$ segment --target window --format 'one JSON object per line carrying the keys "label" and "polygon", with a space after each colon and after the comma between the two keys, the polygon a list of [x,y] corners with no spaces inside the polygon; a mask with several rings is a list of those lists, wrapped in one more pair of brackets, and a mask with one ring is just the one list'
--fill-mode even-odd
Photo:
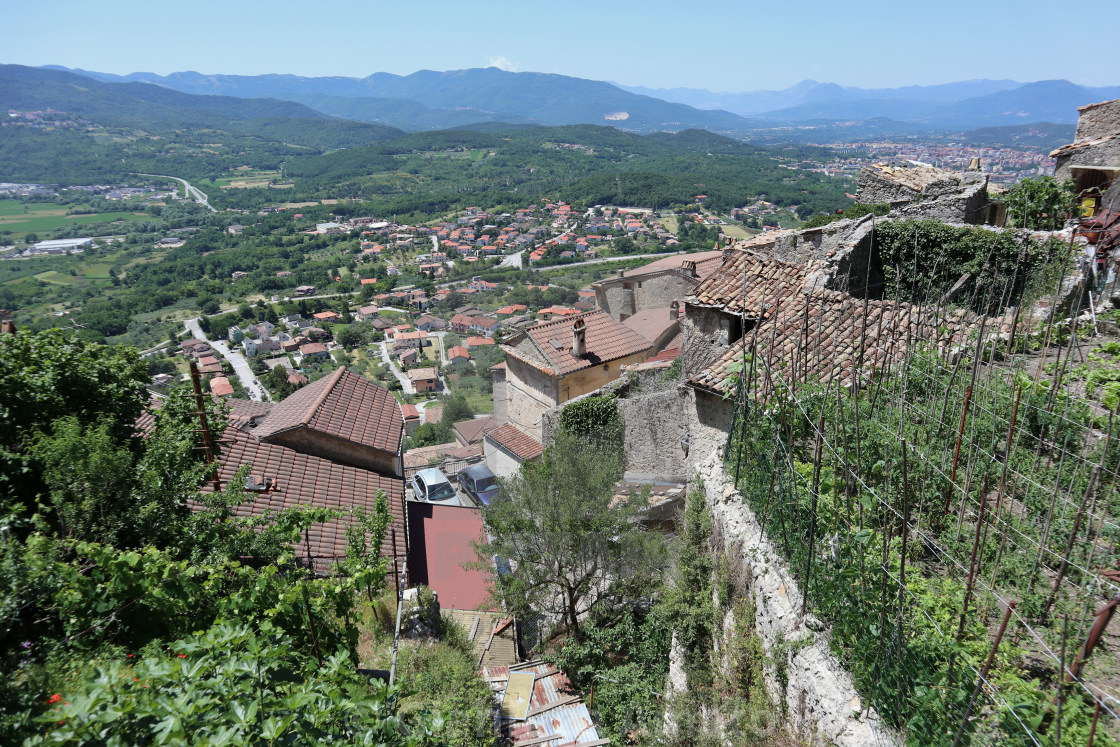
{"label": "window", "polygon": [[735,314],[723,313],[719,322],[721,342],[725,347],[733,344],[742,338],[744,333],[744,326],[742,317]]}

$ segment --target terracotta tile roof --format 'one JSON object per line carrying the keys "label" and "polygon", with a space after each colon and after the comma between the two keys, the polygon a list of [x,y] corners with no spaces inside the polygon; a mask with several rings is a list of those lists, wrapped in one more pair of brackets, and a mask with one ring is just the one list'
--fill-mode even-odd
{"label": "terracotta tile roof", "polygon": [[663,271],[681,269],[685,262],[695,263],[697,276],[702,279],[707,277],[718,270],[722,262],[722,250],[711,251],[680,255],[675,255],[658,260],[642,267],[624,272],[623,278],[631,278]]}
{"label": "terracotta tile roof", "polygon": [[543,453],[543,448],[540,442],[509,423],[499,426],[484,435],[496,444],[518,457],[521,461],[525,461],[537,458]]}
{"label": "terracotta tile roof", "polygon": [[[767,310],[767,317],[758,324],[757,343],[758,351],[785,380],[829,382],[834,379],[846,386],[856,381],[862,341],[863,377],[904,355],[911,344],[921,341],[942,351],[960,345],[979,324],[981,318],[969,312],[936,310],[893,301],[866,301],[866,324],[864,318],[865,301],[840,292],[820,289],[807,294],[797,294],[786,298],[781,305]],[[728,390],[728,365],[743,360],[744,348],[749,352],[756,335],[752,329],[704,370],[692,377],[688,384],[724,395]],[[782,383],[772,380],[755,387],[763,399],[773,391],[785,391]],[[1010,319],[1000,318],[989,322],[987,329],[993,333],[1009,333]],[[803,359],[796,354],[799,347],[812,351]]]}
{"label": "terracotta tile roof", "polygon": [[301,355],[311,355],[328,352],[325,345],[321,343],[307,343],[309,344],[302,345],[298,348]]}
{"label": "terracotta tile roof", "polygon": [[[259,478],[271,478],[275,489],[258,494],[254,501],[235,508],[233,513],[242,517],[262,516],[266,510],[290,508],[296,505],[345,509],[355,505],[373,510],[377,491],[385,490],[393,523],[397,529],[397,548],[392,548],[391,533],[387,533],[382,550],[386,556],[405,557],[404,484],[401,478],[384,475],[298,452],[286,447],[258,440],[256,434],[228,428],[222,439],[219,478],[225,486],[242,466],[251,466],[250,474]],[[312,558],[320,568],[345,555],[347,517],[309,527],[307,538]],[[298,555],[305,556],[304,542],[296,544]],[[207,484],[202,491],[211,493],[213,485]]]}
{"label": "terracotta tile roof", "polygon": [[495,427],[495,419],[493,415],[485,416],[457,422],[453,424],[453,429],[462,442],[469,444],[481,441],[485,433]]}
{"label": "terracotta tile roof", "polygon": [[464,610],[491,609],[487,603],[491,574],[487,571],[463,568],[464,564],[478,560],[471,543],[484,538],[484,524],[479,510],[467,507],[436,505],[428,503],[408,502],[410,556],[409,561],[413,582],[427,585],[438,594],[440,606]]}
{"label": "terracotta tile roof", "polygon": [[[592,311],[539,324],[529,328],[501,346],[507,353],[543,370],[527,346],[534,348],[536,355],[549,362],[551,373],[561,376],[614,360],[637,354],[650,349],[651,342],[602,311]],[[578,358],[571,355],[573,340],[573,328],[578,321],[585,324],[585,354]]]}
{"label": "terracotta tile roof", "polygon": [[449,459],[465,460],[483,456],[483,443],[480,441],[449,452],[445,455]]}
{"label": "terracotta tile roof", "polygon": [[725,260],[719,271],[700,283],[688,303],[712,306],[717,306],[755,318],[767,317],[776,308],[788,304],[789,299],[801,292],[805,284],[808,267],[790,264],[744,250],[732,249],[726,253]]}
{"label": "terracotta tile roof", "polygon": [[434,367],[426,367],[411,370],[407,372],[408,379],[414,382],[418,381],[433,380],[438,379],[438,373]]}
{"label": "terracotta tile roof", "polygon": [[257,437],[263,439],[278,433],[298,428],[307,428],[383,451],[395,453],[399,450],[402,436],[403,418],[397,401],[383,388],[349,371],[343,366],[333,373],[297,391],[275,405],[255,431]]}
{"label": "terracotta tile roof", "polygon": [[496,344],[492,338],[477,336],[471,336],[466,339],[464,343],[468,349],[472,347],[492,345]]}
{"label": "terracotta tile roof", "polygon": [[230,398],[225,401],[230,407],[229,419],[232,426],[240,427],[249,423],[255,419],[261,418],[269,413],[273,407],[273,403],[263,402],[234,398]]}
{"label": "terracotta tile roof", "polygon": [[438,405],[429,405],[424,411],[424,419],[426,423],[438,423],[442,421],[443,411],[443,407]]}
{"label": "terracotta tile roof", "polygon": [[405,421],[412,420],[419,420],[419,414],[417,408],[411,404],[405,403],[400,405],[403,417]]}
{"label": "terracotta tile roof", "polygon": [[210,388],[214,395],[219,396],[225,396],[233,394],[234,390],[232,385],[226,377],[214,377],[210,382]]}
{"label": "terracotta tile roof", "polygon": [[447,355],[449,359],[453,359],[457,357],[463,357],[470,358],[471,356],[465,347],[459,346],[454,346],[447,351]]}
{"label": "terracotta tile roof", "polygon": [[634,331],[652,343],[657,341],[660,336],[669,328],[677,325],[675,310],[671,310],[668,306],[660,308],[654,308],[644,309],[632,315],[622,322],[625,326]]}

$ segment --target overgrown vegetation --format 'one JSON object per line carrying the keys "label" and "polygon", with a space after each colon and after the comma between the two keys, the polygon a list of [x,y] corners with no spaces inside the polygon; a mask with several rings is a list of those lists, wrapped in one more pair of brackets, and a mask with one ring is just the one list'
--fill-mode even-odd
{"label": "overgrown vegetation", "polygon": [[[1038,385],[1012,367],[979,376],[967,366],[952,366],[935,354],[922,352],[893,363],[890,376],[878,376],[869,391],[799,383],[795,398],[775,397],[761,407],[742,394],[728,455],[743,494],[808,590],[810,609],[831,624],[833,651],[853,673],[855,684],[888,723],[903,731],[911,744],[1053,744],[1058,727],[1054,698],[1060,691],[1062,743],[1084,742],[1093,719],[1094,701],[1085,683],[1113,674],[1115,660],[1105,651],[1095,652],[1080,680],[1058,688],[1056,655],[1068,628],[1068,651],[1080,645],[1101,595],[1115,594],[1115,585],[1095,570],[1116,566],[1120,536],[1104,512],[1116,482],[1117,437],[1093,434],[1089,408],[1057,387]],[[1008,599],[1017,605],[990,672],[981,672]],[[1101,721],[1096,744],[1116,744],[1116,737]],[[972,406],[958,432],[966,386],[972,386]],[[780,382],[785,373],[770,372]]]}
{"label": "overgrown vegetation", "polygon": [[[54,332],[0,335],[0,483],[5,487],[0,522],[6,529],[0,547],[0,672],[0,741],[83,745],[144,742],[231,744],[426,744],[436,740],[444,722],[427,714],[400,715],[403,689],[383,687],[356,673],[357,605],[384,586],[386,566],[379,552],[388,521],[388,502],[379,498],[375,511],[355,516],[360,530],[349,533],[347,555],[339,576],[319,579],[295,564],[292,549],[308,526],[342,515],[331,509],[294,509],[243,519],[232,516],[232,508],[250,499],[235,478],[221,493],[199,493],[199,486],[210,471],[204,460],[194,398],[183,388],[172,390],[144,439],[132,429],[146,401],[146,367],[135,351],[82,342]],[[225,418],[212,400],[204,399],[211,428],[219,435]]]}

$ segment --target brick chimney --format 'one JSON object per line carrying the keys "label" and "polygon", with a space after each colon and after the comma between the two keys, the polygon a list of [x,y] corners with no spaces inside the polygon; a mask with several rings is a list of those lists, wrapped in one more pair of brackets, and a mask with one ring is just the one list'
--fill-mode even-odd
{"label": "brick chimney", "polygon": [[586,353],[586,325],[584,319],[579,319],[574,324],[572,329],[573,339],[571,355],[576,358],[582,358]]}

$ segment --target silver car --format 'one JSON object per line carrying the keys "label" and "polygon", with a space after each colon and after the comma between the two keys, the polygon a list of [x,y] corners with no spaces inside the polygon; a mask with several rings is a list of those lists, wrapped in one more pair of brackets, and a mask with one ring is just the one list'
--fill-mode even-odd
{"label": "silver car", "polygon": [[427,502],[444,505],[458,506],[462,505],[454,487],[446,476],[438,468],[427,468],[416,473],[411,479],[409,485],[412,489],[415,500],[422,502]]}

